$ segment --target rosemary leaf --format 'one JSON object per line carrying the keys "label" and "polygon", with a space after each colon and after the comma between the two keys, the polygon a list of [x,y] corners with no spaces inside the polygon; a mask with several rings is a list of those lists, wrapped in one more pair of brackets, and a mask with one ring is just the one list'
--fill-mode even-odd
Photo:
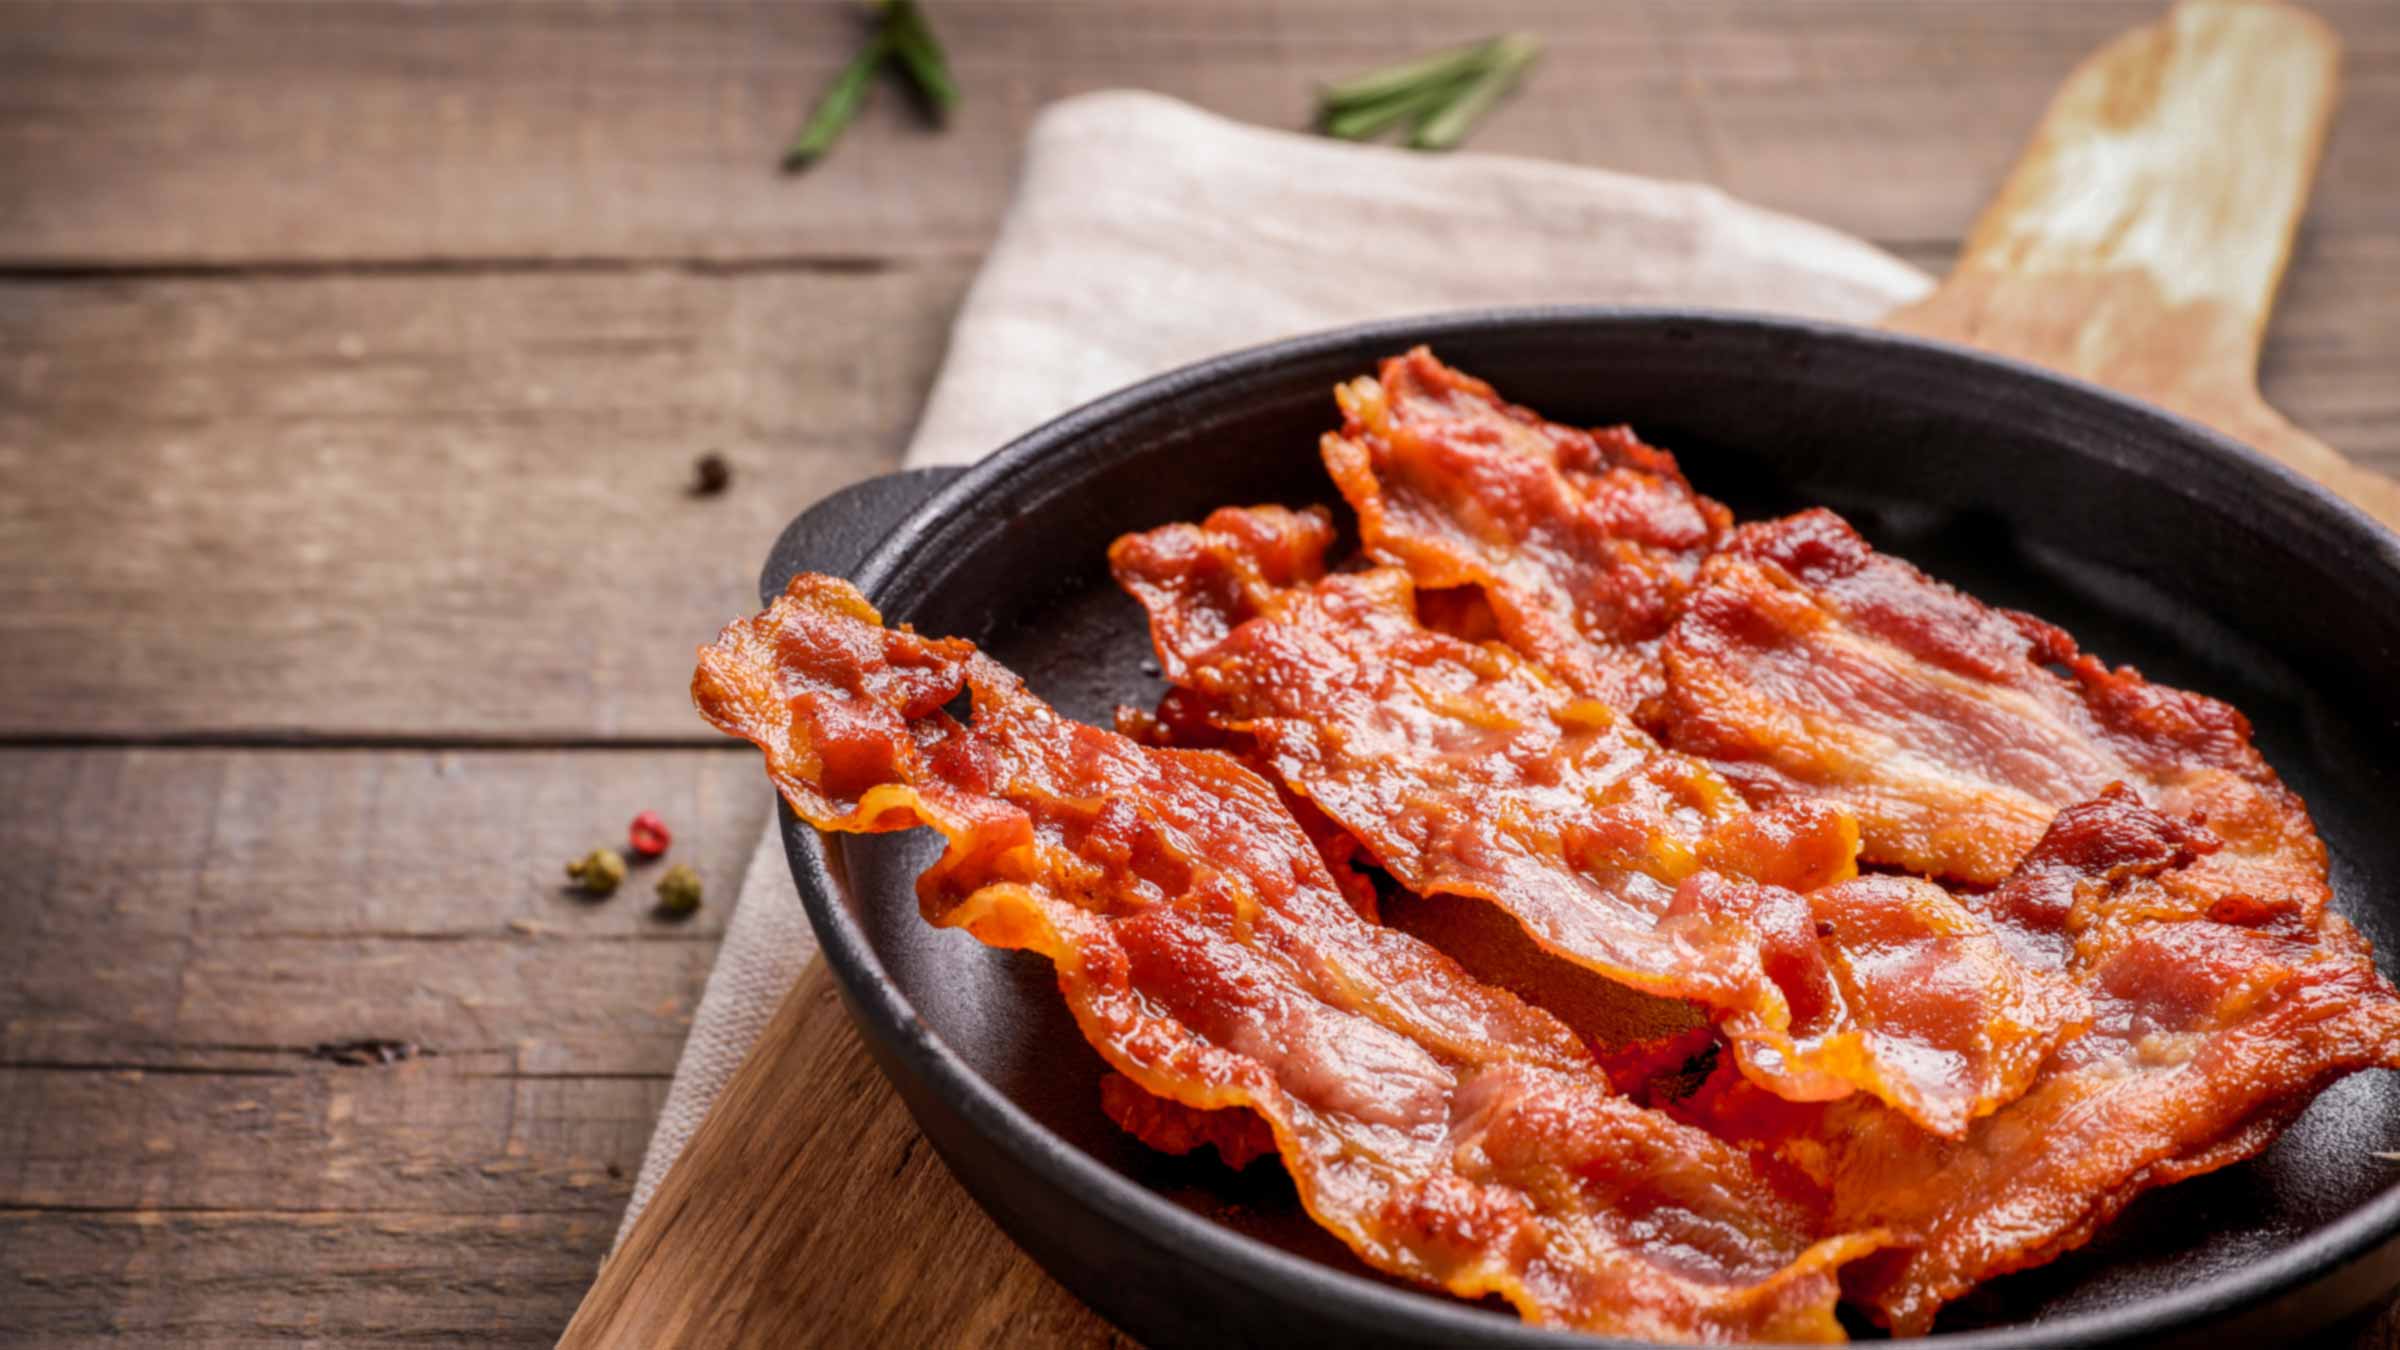
{"label": "rosemary leaf", "polygon": [[1541,43],[1529,34],[1516,33],[1495,40],[1489,62],[1481,68],[1458,94],[1415,126],[1408,144],[1417,149],[1440,150],[1455,148],[1482,115],[1507,93],[1538,57]]}
{"label": "rosemary leaf", "polygon": [[1500,39],[1495,38],[1372,71],[1324,88],[1320,96],[1320,107],[1329,122],[1333,113],[1364,105],[1377,104],[1396,96],[1421,93],[1428,87],[1462,79],[1484,69]]}
{"label": "rosemary leaf", "polygon": [[892,42],[896,57],[937,121],[946,119],[959,100],[958,88],[950,72],[944,52],[920,6],[913,0],[890,0],[883,25]]}
{"label": "rosemary leaf", "polygon": [[1368,140],[1403,122],[1421,120],[1457,96],[1471,80],[1471,73],[1403,88],[1372,102],[1361,103],[1337,110],[1325,109],[1319,124],[1322,131],[1334,137],[1349,140]]}
{"label": "rosemary leaf", "polygon": [[820,99],[805,126],[786,151],[781,166],[788,172],[808,167],[828,151],[858,113],[875,73],[892,49],[888,30],[880,29],[855,58],[844,67]]}

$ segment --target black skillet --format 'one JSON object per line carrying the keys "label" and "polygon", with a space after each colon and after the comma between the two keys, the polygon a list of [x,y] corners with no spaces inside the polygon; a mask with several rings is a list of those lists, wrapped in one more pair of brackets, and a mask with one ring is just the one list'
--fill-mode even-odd
{"label": "black skillet", "polygon": [[[851,575],[891,621],[976,639],[1068,714],[1105,724],[1115,703],[1149,704],[1159,690],[1138,611],[1108,581],[1103,551],[1115,536],[1232,503],[1335,501],[1314,446],[1336,419],[1329,388],[1416,342],[1553,418],[1577,424],[1624,422],[1676,453],[1692,482],[1748,519],[1822,503],[1843,513],[1877,544],[1982,597],[2057,621],[2103,657],[2230,701],[2253,717],[2265,755],[2310,805],[2332,852],[2337,903],[2386,954],[2400,950],[2400,715],[2400,540],[2315,485],[2196,425],[2044,370],[1922,340],[1814,323],[1717,314],[1576,308],[1465,314],[1366,326],[1252,349],[1180,369],[1064,415],[968,470],[924,470],[873,480],[816,506],[783,532],[761,577],[769,598],[799,569]],[[938,849],[928,833],[824,841],[785,811],[786,849],[822,950],[869,1048],[953,1172],[1003,1227],[1070,1290],[1151,1346],[1245,1344],[1515,1346],[1600,1344],[1384,1280],[1311,1224],[1272,1163],[1244,1171],[1151,1153],[1116,1132],[1097,1109],[1100,1064],[1067,1017],[1046,963],[924,924],[911,885]],[[2400,1285],[2400,1165],[2370,1155],[2400,1146],[2400,1075],[2370,1071],[2336,1085],[2261,1159],[2142,1197],[2087,1247],[2042,1269],[1996,1280],[1943,1314],[1935,1341],[1951,1348],[2289,1342],[2356,1312]]]}

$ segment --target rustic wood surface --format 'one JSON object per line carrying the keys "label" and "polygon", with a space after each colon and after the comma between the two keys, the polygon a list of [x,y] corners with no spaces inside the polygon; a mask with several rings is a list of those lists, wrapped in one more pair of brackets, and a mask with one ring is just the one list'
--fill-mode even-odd
{"label": "rustic wood surface", "polygon": [[[1312,81],[1507,24],[1541,31],[1550,57],[1476,146],[1711,181],[1946,267],[2050,95],[2083,55],[2156,11],[2143,3],[1514,4],[1466,10],[1425,0],[1195,7],[1158,0],[935,0],[970,101],[956,127],[930,134],[887,92],[821,170],[793,180],[771,166],[818,84],[848,54],[855,20],[841,5],[112,3],[0,6],[0,661],[0,1343],[549,1342],[567,1323],[613,1233],[745,855],[768,808],[749,755],[715,747],[682,696],[690,646],[748,601],[756,559],[793,510],[895,459],[1037,107],[1070,91],[1139,84],[1266,124],[1297,125]],[[2267,401],[2366,463],[2400,468],[2400,174],[2400,6],[2348,0],[2316,6],[2347,44],[2344,87],[2311,211],[2264,349]],[[554,868],[646,806],[667,814],[719,901],[685,926],[647,914],[647,875],[606,905],[563,894]],[[1037,1277],[998,1277],[983,1337],[1106,1341],[1109,1332]],[[924,1148],[851,1163],[983,1223]],[[815,1126],[835,1152],[897,1109],[838,1026],[860,1114]],[[684,496],[691,457],[716,449],[736,466],[725,496]],[[415,1045],[398,1063],[345,1065],[319,1048],[364,1039]],[[908,1335],[906,1286],[876,1290],[884,1334]],[[2349,1330],[2357,1344],[2400,1345],[2388,1312]]]}
{"label": "rustic wood surface", "polygon": [[[2126,33],[2080,64],[2057,95],[1949,274],[1931,295],[1886,320],[1921,334],[1978,345],[2111,384],[2228,431],[2321,478],[2400,527],[2400,487],[2293,429],[2255,394],[2258,343],[2318,160],[2335,93],[2336,42],[2318,22],[2289,10],[2232,0],[2187,0],[2167,19]],[[812,964],[596,1281],[562,1339],[562,1350],[647,1346],[768,1347],[828,1326],[873,1343],[912,1329],[936,1339],[1023,1340],[1031,1327],[1089,1342],[1108,1331],[989,1225],[969,1223],[959,1186],[880,1186],[873,1170],[828,1168],[823,1159],[906,1155],[919,1136],[885,1093],[880,1115],[847,1086],[862,1071],[854,1038],[827,1034],[839,1013],[822,963]],[[825,1210],[875,1216],[855,1224],[827,1224]],[[940,1272],[894,1287],[893,1270]]]}
{"label": "rustic wood surface", "polygon": [[2286,5],[2189,1],[2165,19],[2115,39],[2071,75],[1939,290],[1888,320],[1891,326],[2019,357],[2143,398],[2204,423],[2325,484],[2393,529],[2400,529],[2400,480],[2356,464],[2264,403],[2256,379],[2264,333],[2330,125],[2338,85],[2339,41],[2319,20]]}

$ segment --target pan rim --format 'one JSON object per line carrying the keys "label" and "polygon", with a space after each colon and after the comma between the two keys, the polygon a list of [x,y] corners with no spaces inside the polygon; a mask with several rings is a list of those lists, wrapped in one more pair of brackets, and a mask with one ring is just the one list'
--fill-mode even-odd
{"label": "pan rim", "polygon": [[[854,581],[878,602],[915,558],[942,547],[946,533],[971,524],[976,505],[1008,500],[1040,482],[1055,456],[1071,453],[1117,420],[1165,401],[1198,398],[1287,364],[1364,347],[1386,349],[1502,330],[1528,337],[1606,326],[1717,331],[1787,339],[1814,350],[1896,353],[2000,387],[2069,401],[2143,450],[2247,482],[2256,510],[2305,536],[2295,547],[2312,553],[2335,548],[2358,564],[2400,571],[2400,537],[2312,480],[2208,428],[2115,392],[2034,365],[1931,339],[1824,321],[1709,309],[1564,305],[1446,312],[1356,324],[1248,347],[1176,368],[1076,408],[1015,439],[938,487],[863,560]],[[1009,1151],[1045,1186],[1072,1195],[1107,1221],[1165,1243],[1219,1277],[1275,1300],[1341,1314],[1359,1326],[1402,1326],[1459,1343],[1513,1347],[1640,1346],[1653,1343],[1525,1325],[1432,1293],[1394,1288],[1288,1253],[1184,1209],[1104,1166],[1015,1106],[931,1031],[838,896],[843,883],[822,838],[782,807],[787,851],[812,928],[860,1028],[992,1144]],[[1923,1342],[1947,1350],[2037,1350],[2134,1341],[2198,1329],[2336,1276],[2400,1238],[2400,1181],[2375,1198],[2221,1279],[2053,1320],[1934,1335]]]}

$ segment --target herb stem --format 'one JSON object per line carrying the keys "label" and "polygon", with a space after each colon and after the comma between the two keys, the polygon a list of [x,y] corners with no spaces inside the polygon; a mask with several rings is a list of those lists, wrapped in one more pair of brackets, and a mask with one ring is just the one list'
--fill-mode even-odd
{"label": "herb stem", "polygon": [[867,44],[839,73],[819,101],[805,126],[786,151],[781,164],[788,171],[807,167],[829,150],[858,112],[875,72],[892,50],[892,39],[887,29],[880,28]]}
{"label": "herb stem", "polygon": [[1372,71],[1324,88],[1319,105],[1330,113],[1362,105],[1379,103],[1394,96],[1419,93],[1429,85],[1444,84],[1470,76],[1484,68],[1500,39],[1494,38]]}
{"label": "herb stem", "polygon": [[1402,88],[1374,101],[1359,103],[1340,109],[1328,109],[1319,125],[1326,134],[1345,140],[1368,140],[1403,122],[1425,118],[1462,92],[1472,78],[1471,74],[1461,74],[1415,87]]}
{"label": "herb stem", "polygon": [[1460,92],[1414,127],[1409,144],[1416,149],[1449,150],[1462,141],[1475,122],[1505,95],[1540,55],[1540,41],[1528,34],[1514,33],[1495,40],[1488,59]]}
{"label": "herb stem", "polygon": [[920,6],[913,0],[892,0],[886,9],[885,30],[891,40],[893,51],[937,120],[945,120],[960,99],[958,89],[947,65],[945,54]]}

